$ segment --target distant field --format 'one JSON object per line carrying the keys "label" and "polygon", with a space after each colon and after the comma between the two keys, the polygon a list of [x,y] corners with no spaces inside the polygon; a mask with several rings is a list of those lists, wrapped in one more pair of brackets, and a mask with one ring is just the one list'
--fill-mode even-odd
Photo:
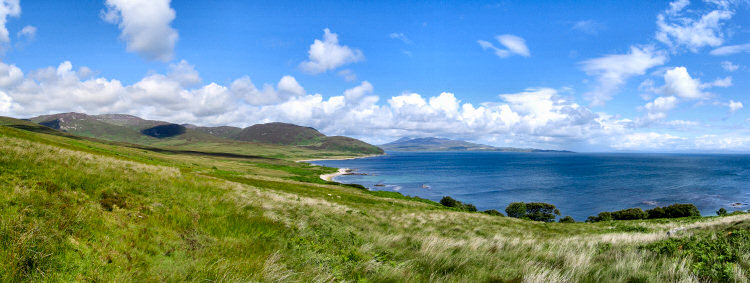
{"label": "distant field", "polygon": [[[749,214],[719,217],[580,223],[546,223],[451,210],[433,202],[405,197],[397,193],[375,192],[321,180],[318,176],[336,170],[292,161],[325,157],[344,157],[341,153],[276,146],[235,146],[231,144],[199,143],[189,145],[153,143],[162,151],[138,146],[80,138],[48,130],[33,123],[10,119],[1,119],[0,135],[0,282],[45,281],[261,281],[266,282],[327,281],[390,282],[401,281],[470,282],[653,282],[748,281],[750,262]],[[247,155],[230,157],[199,152],[220,152]],[[679,228],[676,237],[669,238],[667,231]]]}

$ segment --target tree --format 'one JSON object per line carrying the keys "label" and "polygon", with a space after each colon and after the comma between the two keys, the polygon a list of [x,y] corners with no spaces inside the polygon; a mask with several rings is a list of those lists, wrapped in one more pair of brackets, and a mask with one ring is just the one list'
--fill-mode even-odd
{"label": "tree", "polygon": [[440,201],[440,205],[441,204],[448,207],[458,207],[460,203],[460,202],[448,196],[444,196]]}
{"label": "tree", "polygon": [[562,223],[575,223],[575,220],[570,216],[566,216],[564,217],[559,219],[559,222]]}
{"label": "tree", "polygon": [[719,216],[726,216],[728,213],[726,209],[725,208],[721,208],[715,213]]}
{"label": "tree", "polygon": [[535,221],[550,222],[555,221],[556,215],[560,215],[560,211],[552,204],[537,202],[531,203],[526,203],[526,217]]}
{"label": "tree", "polygon": [[513,202],[507,206],[505,210],[506,214],[508,217],[521,218],[525,216],[527,211],[526,204],[523,202]]}

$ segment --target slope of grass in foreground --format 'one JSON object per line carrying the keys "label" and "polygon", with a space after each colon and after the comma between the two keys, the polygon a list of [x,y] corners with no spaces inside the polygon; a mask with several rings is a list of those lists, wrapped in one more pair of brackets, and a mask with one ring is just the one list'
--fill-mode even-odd
{"label": "slope of grass in foreground", "polygon": [[[542,282],[595,281],[621,282],[726,280],[748,281],[748,247],[732,238],[713,246],[713,240],[747,232],[748,214],[728,217],[562,224],[536,222],[449,210],[433,203],[385,197],[351,187],[332,184],[301,182],[327,169],[282,160],[229,158],[156,152],[30,132],[0,126],[0,281],[332,281],[453,281],[457,282],[518,281]],[[684,226],[679,238],[668,239],[665,231]],[[707,260],[702,255],[727,256]]]}

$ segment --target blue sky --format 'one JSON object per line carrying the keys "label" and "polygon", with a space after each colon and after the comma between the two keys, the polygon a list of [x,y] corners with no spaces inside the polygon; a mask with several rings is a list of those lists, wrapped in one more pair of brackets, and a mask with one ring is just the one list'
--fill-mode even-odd
{"label": "blue sky", "polygon": [[745,152],[750,150],[750,133],[745,125],[750,117],[743,108],[748,96],[749,4],[742,1],[490,1],[420,2],[386,1],[369,2],[221,1],[118,0],[96,1],[26,1],[2,0],[1,18],[7,32],[0,69],[0,114],[21,117],[70,111],[95,114],[117,112],[180,123],[245,126],[260,122],[281,121],[316,127],[327,134],[350,135],[378,144],[403,136],[437,136],[462,139],[503,146],[526,146],[593,151],[704,151]]}

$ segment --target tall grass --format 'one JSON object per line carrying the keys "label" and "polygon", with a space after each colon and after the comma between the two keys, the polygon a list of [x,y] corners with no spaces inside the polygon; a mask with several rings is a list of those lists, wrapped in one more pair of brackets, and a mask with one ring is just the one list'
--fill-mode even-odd
{"label": "tall grass", "polygon": [[[306,178],[327,170],[275,160],[250,162],[239,159],[157,153],[21,131],[0,127],[0,282],[41,281],[370,281],[500,282],[511,281],[542,282],[695,282],[716,278],[697,273],[694,265],[701,261],[691,254],[676,252],[666,253],[651,247],[679,239],[695,244],[731,229],[746,230],[750,214],[715,218],[693,218],[585,223],[545,223],[450,210],[431,203],[379,195],[348,186],[304,182]],[[748,252],[740,247],[740,254],[720,279],[732,281],[747,281]],[[666,231],[680,227],[685,228],[674,239],[667,236]]]}

